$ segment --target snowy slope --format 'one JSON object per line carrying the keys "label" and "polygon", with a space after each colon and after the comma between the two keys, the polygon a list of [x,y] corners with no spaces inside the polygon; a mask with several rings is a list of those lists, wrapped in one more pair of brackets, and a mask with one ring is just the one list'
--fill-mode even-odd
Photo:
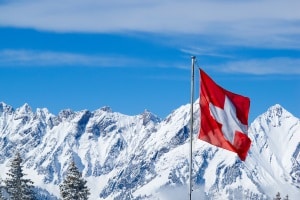
{"label": "snowy slope", "polygon": [[[0,156],[1,178],[5,179],[9,164],[9,159],[19,150],[24,159],[25,172],[29,174],[35,185],[58,197],[59,193],[58,186],[62,181],[70,159],[74,158],[77,165],[88,182],[88,186],[91,190],[91,199],[182,199],[187,198],[188,192],[187,187],[189,166],[188,162],[189,142],[189,117],[190,105],[185,105],[173,111],[166,119],[162,120],[146,110],[139,115],[130,116],[114,112],[107,106],[92,112],[87,110],[75,112],[70,110],[63,110],[56,116],[52,114],[46,109],[37,109],[34,113],[28,104],[16,109],[4,103],[0,103]],[[217,148],[199,140],[194,139],[193,148],[193,173],[194,187],[193,198],[200,199],[272,199],[278,191],[282,194],[288,194],[291,199],[296,199],[300,194],[300,121],[279,105],[275,105],[255,120],[249,128],[249,135],[253,142],[246,162],[241,162],[236,155],[231,152]],[[195,103],[195,111],[194,138],[197,138],[199,123],[199,105]]]}
{"label": "snowy slope", "polygon": [[[252,143],[250,155],[246,163],[253,171],[261,186],[264,191],[268,191],[273,194],[279,191],[283,194],[288,193],[296,199],[300,197],[300,120],[294,117],[294,116],[279,105],[275,105],[268,109],[267,112],[258,117],[251,125],[249,130]],[[276,184],[276,187],[271,186]]]}

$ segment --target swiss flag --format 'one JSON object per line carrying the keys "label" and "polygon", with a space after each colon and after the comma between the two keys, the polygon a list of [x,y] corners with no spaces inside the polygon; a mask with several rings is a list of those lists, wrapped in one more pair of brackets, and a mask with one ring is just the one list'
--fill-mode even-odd
{"label": "swiss flag", "polygon": [[201,122],[201,126],[198,138],[211,144],[237,153],[241,160],[245,160],[252,141],[247,137],[248,121],[248,116],[250,104],[250,98],[233,93],[221,87],[214,82],[204,71],[200,69],[201,84],[200,88],[200,106],[201,114],[200,118]]}

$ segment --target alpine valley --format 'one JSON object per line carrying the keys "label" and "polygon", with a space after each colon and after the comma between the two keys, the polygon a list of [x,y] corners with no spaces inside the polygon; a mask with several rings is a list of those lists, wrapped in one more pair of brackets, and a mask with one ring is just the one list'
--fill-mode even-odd
{"label": "alpine valley", "polygon": [[[5,180],[10,166],[10,161],[18,151],[23,159],[23,167],[26,177],[33,181],[40,199],[59,199],[59,185],[62,181],[71,159],[74,159],[77,166],[81,172],[91,192],[90,199],[112,200],[137,199],[172,200],[182,200],[188,198],[189,167],[189,136],[190,104],[184,105],[175,110],[163,120],[148,111],[136,116],[130,116],[114,112],[107,106],[94,111],[83,110],[77,112],[70,110],[63,110],[56,116],[52,114],[45,108],[33,111],[28,104],[16,109],[2,102],[0,108],[0,177]],[[279,105],[272,106],[264,113],[256,118],[250,126],[248,134],[252,141],[251,148],[245,162],[240,161],[236,154],[213,146],[197,139],[199,124],[199,106],[197,100],[194,105],[193,156],[193,199],[218,199],[222,200],[231,199],[273,199],[278,191],[284,198],[287,194],[291,200],[296,200],[300,198],[300,120]]]}

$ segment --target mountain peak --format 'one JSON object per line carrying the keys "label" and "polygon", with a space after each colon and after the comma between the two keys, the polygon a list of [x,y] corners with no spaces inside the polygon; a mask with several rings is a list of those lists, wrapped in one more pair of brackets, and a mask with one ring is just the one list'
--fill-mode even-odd
{"label": "mountain peak", "polygon": [[286,110],[280,105],[279,104],[275,104],[275,105],[270,107],[265,114],[268,118],[276,119],[280,119],[292,117],[293,115]]}
{"label": "mountain peak", "polygon": [[[33,174],[32,179],[38,188],[45,192],[45,197],[37,199],[58,199],[50,198],[50,194],[59,194],[59,185],[63,179],[71,155],[82,173],[86,179],[91,192],[91,199],[162,199],[183,199],[182,195],[173,198],[173,191],[179,194],[177,189],[184,189],[188,181],[188,161],[187,154],[189,147],[189,135],[190,105],[186,104],[173,111],[166,120],[162,121],[147,109],[137,115],[129,116],[114,112],[108,107],[104,107],[92,112],[85,110],[75,112],[69,109],[62,110],[57,116],[48,113],[47,109],[37,109],[36,113],[21,113],[31,110],[27,103],[11,115],[1,111],[10,107],[0,102],[0,168],[0,176],[4,177],[8,168],[7,163],[15,149],[20,149],[24,160],[24,169],[27,174]],[[270,199],[278,192],[289,195],[291,199],[299,198],[299,175],[300,171],[299,160],[300,156],[299,131],[300,125],[298,119],[293,117],[277,103],[258,118],[249,128],[249,135],[253,143],[245,163],[238,160],[236,155],[231,152],[214,147],[199,140],[194,140],[193,161],[193,180],[195,188],[195,194],[204,194],[196,199],[258,199],[263,200]],[[195,117],[194,130],[199,128],[199,117]],[[198,116],[199,103],[197,101],[194,114]],[[273,127],[278,121],[281,125]]]}
{"label": "mountain peak", "polygon": [[161,119],[157,116],[150,112],[149,110],[145,109],[143,113],[141,114],[143,119],[143,124],[145,125],[151,121],[155,123],[157,123],[161,121]]}
{"label": "mountain peak", "polygon": [[276,104],[272,106],[267,110],[274,111],[276,111],[276,113],[280,114],[283,112],[281,111],[286,111],[280,104]]}
{"label": "mountain peak", "polygon": [[11,107],[13,106],[10,106],[4,103],[5,102],[0,102],[0,113],[4,112],[11,113],[15,110]]}
{"label": "mountain peak", "polygon": [[58,117],[62,119],[66,119],[70,117],[70,116],[74,114],[74,113],[75,112],[70,109],[63,109],[65,110],[61,110],[58,115]]}
{"label": "mountain peak", "polygon": [[111,107],[107,106],[103,106],[105,107],[101,107],[100,110],[111,113],[112,111]]}
{"label": "mountain peak", "polygon": [[21,114],[31,113],[32,112],[32,108],[30,107],[28,103],[25,103],[24,105],[18,108],[17,107],[17,112]]}
{"label": "mountain peak", "polygon": [[[276,105],[272,106],[264,113],[257,118],[259,124],[261,121],[265,121],[270,125],[274,127],[278,127],[281,126],[281,123],[284,119],[293,117],[293,115],[286,110],[280,105],[278,104],[274,104]],[[254,122],[256,121],[255,119]]]}

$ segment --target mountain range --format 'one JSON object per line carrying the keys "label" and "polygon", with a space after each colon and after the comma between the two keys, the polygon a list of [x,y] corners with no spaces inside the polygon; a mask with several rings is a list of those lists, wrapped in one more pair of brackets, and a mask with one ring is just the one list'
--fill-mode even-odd
{"label": "mountain range", "polygon": [[[120,200],[129,199],[180,200],[188,198],[189,167],[190,111],[190,104],[184,105],[175,110],[164,119],[161,119],[154,114],[146,110],[139,115],[131,116],[112,111],[111,107],[103,107],[94,111],[85,110],[79,111],[74,111],[67,109],[60,111],[58,115],[51,114],[46,108],[34,110],[27,104],[15,109],[1,101],[0,106],[0,177],[5,180],[9,167],[9,162],[17,151],[22,155],[25,174],[34,182],[41,199],[59,199],[59,185],[63,179],[72,158],[84,177],[91,192],[90,199],[108,200],[113,199]],[[245,162],[241,161],[236,154],[216,147],[197,139],[199,127],[199,104],[195,101],[194,106],[193,149],[193,190],[192,199],[273,199],[278,191],[284,196],[288,195],[291,200],[299,199],[300,195],[300,120],[278,104],[271,107],[253,121],[249,127],[248,134],[252,141],[249,153]]]}

